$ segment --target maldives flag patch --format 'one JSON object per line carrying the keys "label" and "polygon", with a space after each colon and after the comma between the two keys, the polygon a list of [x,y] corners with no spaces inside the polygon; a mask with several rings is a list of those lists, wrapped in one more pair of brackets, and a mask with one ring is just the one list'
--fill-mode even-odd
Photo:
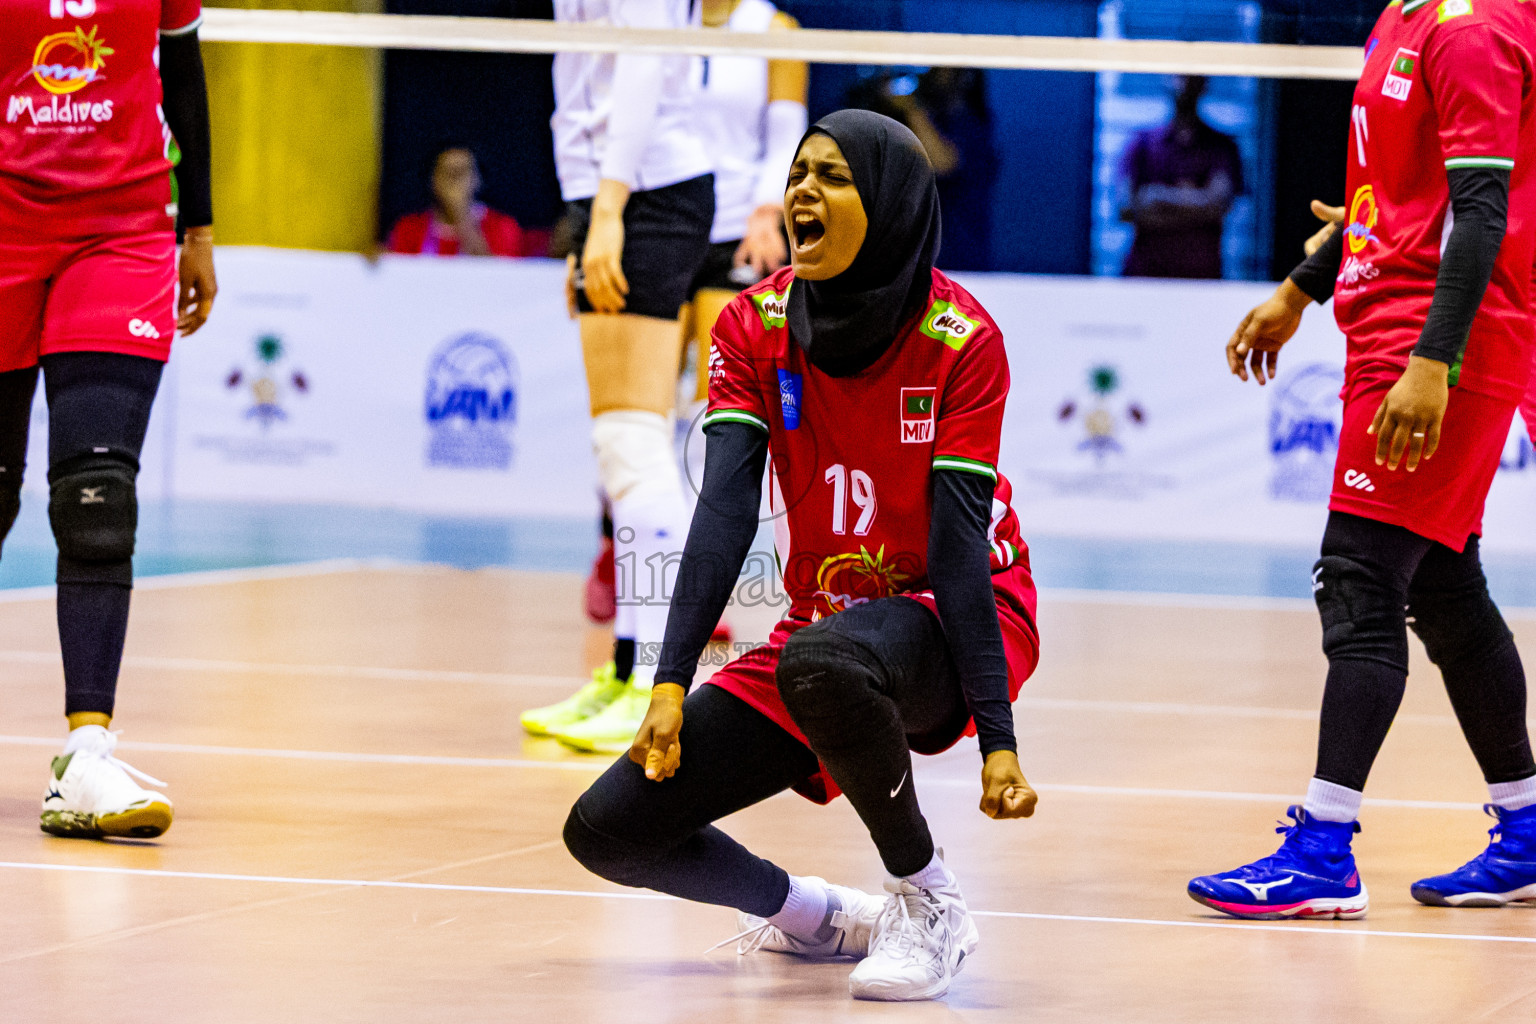
{"label": "maldives flag patch", "polygon": [[934,437],[936,387],[910,388],[903,387],[901,391],[900,439],[902,443],[931,443]]}

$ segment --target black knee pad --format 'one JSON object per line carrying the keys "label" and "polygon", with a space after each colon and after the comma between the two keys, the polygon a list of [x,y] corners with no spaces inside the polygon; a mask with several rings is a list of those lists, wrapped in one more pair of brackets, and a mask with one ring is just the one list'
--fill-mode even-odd
{"label": "black knee pad", "polygon": [[580,799],[569,812],[562,834],[564,844],[575,860],[592,873],[615,883],[639,887],[643,885],[644,868],[655,860],[655,852],[607,834],[590,824],[582,812]]}
{"label": "black knee pad", "polygon": [[1512,640],[1514,636],[1484,586],[1455,591],[1411,594],[1409,606],[1409,624],[1422,642],[1431,661],[1441,667],[1482,655]]}
{"label": "black knee pad", "polygon": [[1314,564],[1313,589],[1323,628],[1323,651],[1330,658],[1351,658],[1379,661],[1407,671],[1407,648],[1405,622],[1405,605],[1390,583],[1380,579],[1365,566],[1347,556],[1325,555]]}
{"label": "black knee pad", "polygon": [[839,693],[855,686],[866,687],[872,685],[875,678],[869,655],[859,644],[832,628],[829,618],[794,632],[781,652],[775,672],[775,680],[782,699],[791,711],[839,701]]}
{"label": "black knee pad", "polygon": [[131,583],[131,559],[134,551],[137,516],[136,481],[138,462],[130,453],[113,449],[62,462],[50,471],[50,521],[59,550],[60,582],[98,582]]}

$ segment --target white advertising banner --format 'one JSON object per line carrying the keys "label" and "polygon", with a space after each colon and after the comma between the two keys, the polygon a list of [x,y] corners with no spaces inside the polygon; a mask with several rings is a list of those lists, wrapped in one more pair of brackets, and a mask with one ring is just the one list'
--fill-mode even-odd
{"label": "white advertising banner", "polygon": [[458,514],[594,514],[596,475],[588,438],[587,398],[577,330],[564,311],[563,264],[552,261],[437,260],[388,257],[374,263],[347,255],[233,249],[220,251],[218,310],[203,332],[177,346],[176,493],[184,497],[383,505]]}
{"label": "white advertising banner", "polygon": [[[1000,466],[1013,482],[1026,537],[1029,533],[1122,538],[1156,538],[1313,546],[1321,539],[1340,423],[1344,342],[1328,308],[1311,307],[1299,332],[1280,354],[1278,378],[1262,388],[1229,374],[1223,346],[1248,310],[1267,296],[1274,286],[1260,283],[957,275],[994,317],[1007,337],[1012,381]],[[1517,416],[1487,508],[1485,534],[1488,546],[1536,550],[1536,464],[1523,424]]]}
{"label": "white advertising banner", "polygon": [[[566,315],[561,262],[386,257],[374,263],[355,255],[226,248],[217,253],[221,290],[214,316],[200,334],[177,342],[151,427],[142,480],[144,496],[385,506],[458,515],[593,516],[597,478],[589,444],[587,400],[577,327]],[[1278,379],[1263,389],[1229,375],[1222,347],[1246,311],[1269,294],[1265,284],[960,275],[1005,331],[1013,377],[1000,465],[1013,482],[1026,534],[1315,545],[1321,536],[1339,427],[1343,345],[1328,309],[1310,309],[1301,331],[1282,353]],[[1536,550],[1536,459],[1518,418],[1487,508],[1486,542],[1489,547]],[[39,405],[28,482],[42,486],[45,432]]]}

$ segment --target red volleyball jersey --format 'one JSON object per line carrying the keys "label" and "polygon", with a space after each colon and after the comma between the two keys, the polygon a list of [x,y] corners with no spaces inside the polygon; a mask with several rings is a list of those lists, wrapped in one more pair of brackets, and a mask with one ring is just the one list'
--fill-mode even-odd
{"label": "red volleyball jersey", "polygon": [[100,232],[169,229],[174,215],[171,172],[174,143],[164,119],[158,56],[159,34],[192,31],[201,20],[200,0],[0,0],[0,82],[6,113],[0,124],[0,218],[40,233],[70,236]]}
{"label": "red volleyball jersey", "polygon": [[709,410],[703,422],[745,422],[768,432],[776,548],[793,621],[810,622],[872,599],[929,590],[926,561],[931,509],[931,475],[936,468],[975,473],[995,481],[991,534],[993,580],[1001,613],[1015,612],[1033,627],[1034,589],[1008,483],[995,471],[1009,375],[1002,336],[978,301],[936,269],[927,308],[872,367],[852,377],[835,378],[813,369],[787,328],[785,313],[794,270],[784,267],[728,304],[713,330],[709,370]]}
{"label": "red volleyball jersey", "polygon": [[1533,28],[1536,15],[1522,0],[1398,0],[1383,12],[1367,45],[1365,68],[1354,94],[1346,193],[1349,201],[1344,256],[1335,292],[1335,318],[1349,340],[1347,372],[1351,380],[1396,379],[1405,367],[1429,312],[1441,255],[1452,224],[1446,172],[1459,168],[1494,168],[1512,171],[1508,229],[1487,291],[1460,359],[1452,369],[1451,383],[1505,400],[1520,399],[1532,366],[1531,269],[1536,247],[1536,57]]}

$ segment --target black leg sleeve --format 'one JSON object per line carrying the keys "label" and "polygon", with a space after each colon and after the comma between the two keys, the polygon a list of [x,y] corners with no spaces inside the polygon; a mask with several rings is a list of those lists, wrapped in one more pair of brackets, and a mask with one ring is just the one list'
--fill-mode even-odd
{"label": "black leg sleeve", "polygon": [[582,795],[571,810],[564,829],[564,842],[574,857],[589,870],[615,883],[651,889],[698,902],[729,906],[765,918],[781,910],[790,888],[786,871],[751,853],[710,823],[778,793],[817,772],[817,758],[797,740],[751,706],[717,686],[703,685],[686,697],[680,742],[682,763],[673,777],[660,783],[646,779],[642,768],[623,756]]}
{"label": "black leg sleeve", "polygon": [[[112,509],[108,504],[84,505],[55,486],[54,521],[59,548],[57,615],[66,686],[66,713],[87,712],[112,713],[128,618],[131,588],[132,522],[112,521],[101,527],[59,515],[61,495],[71,513]],[[163,365],[155,360],[119,354],[80,352],[45,356],[42,362],[49,413],[50,480],[57,484],[81,466],[96,467],[89,481],[124,480],[131,491]],[[112,550],[81,555],[90,544]]]}
{"label": "black leg sleeve", "polygon": [[38,374],[38,367],[0,373],[0,545],[2,545],[19,512],[32,405]]}
{"label": "black leg sleeve", "polygon": [[1480,563],[1478,538],[1474,536],[1461,554],[1436,543],[1423,560],[1409,590],[1410,624],[1423,642],[1431,660],[1440,668],[1450,700],[1472,751],[1488,783],[1513,782],[1536,776],[1526,719],[1527,689],[1521,660],[1513,636],[1490,597]]}
{"label": "black leg sleeve", "polygon": [[1323,625],[1323,647],[1330,663],[1320,721],[1316,778],[1362,792],[1368,775],[1403,698],[1408,668],[1406,610],[1410,580],[1432,542],[1406,529],[1335,511],[1329,517],[1320,558],[1314,572],[1314,595]]}
{"label": "black leg sleeve", "polygon": [[970,714],[938,620],[928,608],[911,598],[891,597],[859,605],[797,631],[784,647],[776,674],[779,691],[796,724],[802,729],[819,759],[865,823],[887,870],[898,877],[917,873],[933,859],[934,843],[913,787],[911,748],[938,749],[960,734]]}

